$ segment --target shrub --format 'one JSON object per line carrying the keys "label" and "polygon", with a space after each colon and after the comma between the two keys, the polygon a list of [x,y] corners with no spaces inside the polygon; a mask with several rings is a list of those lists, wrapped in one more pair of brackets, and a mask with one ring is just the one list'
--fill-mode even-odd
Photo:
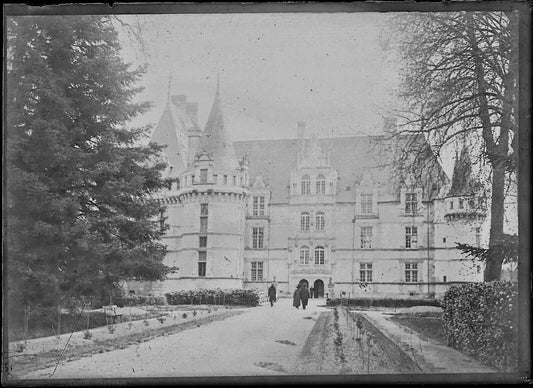
{"label": "shrub", "polygon": [[179,291],[166,294],[167,302],[171,305],[194,304],[217,304],[236,305],[257,306],[259,303],[259,295],[257,291],[253,290],[246,290],[236,289],[222,290],[218,289],[214,290],[202,289],[196,289],[198,290]]}
{"label": "shrub", "polygon": [[91,339],[92,337],[92,332],[88,330],[87,329],[84,333],[84,337],[82,338],[87,339]]}
{"label": "shrub", "polygon": [[148,296],[134,295],[132,296],[120,296],[113,298],[113,303],[119,307],[132,306],[157,306],[166,304],[166,298],[163,296]]}
{"label": "shrub", "polygon": [[326,304],[330,306],[341,305],[339,304],[345,305],[363,307],[392,307],[394,308],[420,306],[430,306],[441,307],[441,303],[439,300],[431,299],[406,299],[384,298],[380,299],[362,298],[347,298],[345,299],[336,298],[332,299],[327,299]]}
{"label": "shrub", "polygon": [[493,367],[507,371],[516,369],[518,360],[517,299],[518,292],[515,284],[508,282],[488,282],[452,286],[445,294],[443,302],[443,322],[448,344],[457,349],[478,359],[482,362]]}

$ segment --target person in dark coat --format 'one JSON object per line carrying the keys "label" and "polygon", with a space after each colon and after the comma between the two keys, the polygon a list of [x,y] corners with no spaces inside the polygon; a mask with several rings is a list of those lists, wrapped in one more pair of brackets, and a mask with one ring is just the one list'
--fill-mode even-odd
{"label": "person in dark coat", "polygon": [[305,310],[308,303],[309,293],[309,292],[305,283],[304,283],[300,289],[300,297],[303,309]]}
{"label": "person in dark coat", "polygon": [[273,304],[276,300],[276,289],[273,283],[268,289],[268,294],[269,300],[271,304],[271,307],[273,307]]}
{"label": "person in dark coat", "polygon": [[297,308],[298,310],[300,303],[300,285],[299,283],[294,292],[293,297],[293,306]]}

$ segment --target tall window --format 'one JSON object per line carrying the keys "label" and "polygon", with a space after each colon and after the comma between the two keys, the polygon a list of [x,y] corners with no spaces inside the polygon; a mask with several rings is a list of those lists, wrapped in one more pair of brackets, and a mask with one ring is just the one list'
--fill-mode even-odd
{"label": "tall window", "polygon": [[405,212],[408,213],[416,213],[417,211],[417,194],[415,193],[406,193],[405,196]]}
{"label": "tall window", "polygon": [[480,227],[476,227],[475,232],[476,233],[475,235],[476,247],[479,248],[480,248],[481,238],[481,229]]}
{"label": "tall window", "polygon": [[308,213],[302,213],[301,216],[301,231],[309,231],[310,225],[310,214]]}
{"label": "tall window", "polygon": [[253,201],[252,212],[253,216],[264,216],[265,212],[265,200],[264,196],[255,196],[253,197]]}
{"label": "tall window", "polygon": [[263,279],[263,262],[251,262],[251,281],[262,281]]}
{"label": "tall window", "polygon": [[200,236],[199,239],[199,247],[202,248],[208,247],[207,246],[207,236]]}
{"label": "tall window", "polygon": [[418,282],[418,264],[416,263],[405,263],[405,282]]}
{"label": "tall window", "polygon": [[203,216],[201,217],[200,218],[200,233],[207,233],[207,224],[208,218],[204,216]]}
{"label": "tall window", "polygon": [[315,225],[316,230],[319,231],[323,231],[325,228],[325,217],[324,213],[320,212],[316,214]]}
{"label": "tall window", "polygon": [[323,175],[319,175],[317,178],[316,183],[316,193],[319,194],[325,194],[325,190],[326,182],[325,178]]}
{"label": "tall window", "polygon": [[166,216],[166,209],[167,208],[164,207],[160,208],[159,221],[160,232],[165,230],[165,221],[167,217]]}
{"label": "tall window", "polygon": [[200,183],[207,183],[207,178],[208,170],[206,169],[201,169],[200,172]]}
{"label": "tall window", "polygon": [[413,226],[409,226],[405,227],[405,247],[408,248],[416,248],[417,242],[417,227]]}
{"label": "tall window", "polygon": [[450,201],[450,210],[453,210],[454,209],[454,205],[453,201]]}
{"label": "tall window", "polygon": [[369,226],[364,226],[366,227],[361,227],[361,248],[372,248],[372,240],[373,228]]}
{"label": "tall window", "polygon": [[316,247],[314,252],[315,254],[315,264],[318,265],[323,265],[325,262],[325,252],[323,247],[319,246],[317,247]]}
{"label": "tall window", "polygon": [[264,232],[264,228],[262,227],[253,227],[252,230],[252,245],[254,249],[262,249],[263,247]]}
{"label": "tall window", "polygon": [[302,177],[301,182],[301,194],[310,194],[310,177],[307,175],[306,175]]}
{"label": "tall window", "polygon": [[371,194],[361,194],[361,213],[364,214],[372,214],[373,212],[373,195]]}
{"label": "tall window", "polygon": [[301,247],[300,250],[300,264],[309,264],[309,248],[307,247]]}
{"label": "tall window", "polygon": [[459,199],[459,209],[464,209],[464,201],[463,199]]}
{"label": "tall window", "polygon": [[206,273],[206,264],[207,252],[203,251],[199,251],[198,254],[198,276],[203,277],[205,277]]}
{"label": "tall window", "polygon": [[228,184],[228,177],[227,175],[223,175],[223,184],[226,185]]}
{"label": "tall window", "polygon": [[372,263],[360,263],[360,281],[363,282],[372,282]]}
{"label": "tall window", "polygon": [[199,215],[203,216],[207,216],[208,214],[208,204],[204,204],[206,203],[200,205],[201,207],[201,214]]}

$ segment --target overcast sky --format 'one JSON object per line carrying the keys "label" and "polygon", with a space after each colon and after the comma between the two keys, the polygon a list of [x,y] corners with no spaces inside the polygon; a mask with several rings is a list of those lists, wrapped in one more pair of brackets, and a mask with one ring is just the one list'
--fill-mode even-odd
{"label": "overcast sky", "polygon": [[189,100],[200,103],[200,126],[204,126],[215,94],[217,73],[220,73],[220,85],[228,127],[233,140],[295,138],[298,119],[306,121],[309,132],[314,132],[320,137],[343,136],[377,133],[382,126],[382,114],[394,100],[389,93],[397,84],[396,62],[381,50],[379,42],[380,27],[391,15],[382,13],[281,13],[277,14],[189,14],[121,16],[122,19],[134,24],[137,17],[143,25],[143,38],[148,51],[143,55],[135,41],[131,44],[127,34],[121,34],[125,60],[134,64],[149,63],[148,71],[141,83],[147,88],[139,98],[154,102],[153,110],[137,121],[142,124],[157,123],[166,103],[170,74],[171,78],[171,94],[185,94]]}

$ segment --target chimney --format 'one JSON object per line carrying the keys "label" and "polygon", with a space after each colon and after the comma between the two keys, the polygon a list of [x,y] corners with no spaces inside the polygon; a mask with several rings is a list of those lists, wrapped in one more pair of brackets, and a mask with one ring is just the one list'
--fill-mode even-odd
{"label": "chimney", "polygon": [[185,106],[185,111],[187,115],[193,123],[194,127],[198,127],[198,118],[199,104],[197,103],[191,102],[187,102]]}
{"label": "chimney", "polygon": [[179,107],[186,103],[186,96],[184,95],[174,95],[172,96],[171,97],[171,101],[175,106]]}

